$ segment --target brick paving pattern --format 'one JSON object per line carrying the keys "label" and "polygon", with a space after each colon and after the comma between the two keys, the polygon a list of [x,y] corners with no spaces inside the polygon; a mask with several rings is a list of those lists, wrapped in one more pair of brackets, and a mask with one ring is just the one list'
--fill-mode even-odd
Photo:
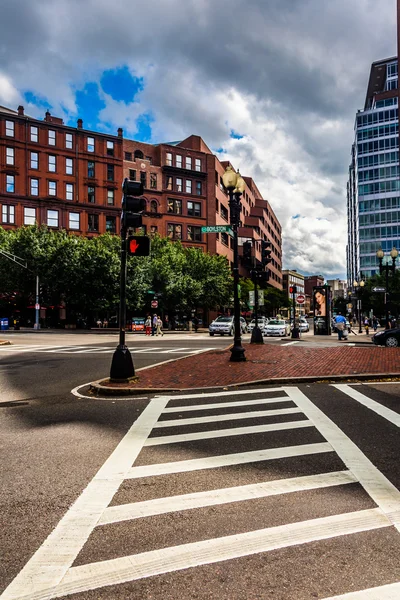
{"label": "brick paving pattern", "polygon": [[247,362],[241,363],[229,362],[230,350],[211,351],[162,365],[139,372],[138,387],[159,388],[177,388],[214,387],[270,379],[309,377],[329,378],[329,376],[367,374],[400,374],[400,349],[372,347],[365,348],[353,347],[318,348],[280,347],[245,345]]}

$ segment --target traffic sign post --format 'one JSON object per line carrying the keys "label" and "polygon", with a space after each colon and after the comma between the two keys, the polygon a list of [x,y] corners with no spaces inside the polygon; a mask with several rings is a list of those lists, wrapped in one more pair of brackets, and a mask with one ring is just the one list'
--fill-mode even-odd
{"label": "traffic sign post", "polygon": [[386,292],[386,287],[373,287],[372,290],[374,292]]}

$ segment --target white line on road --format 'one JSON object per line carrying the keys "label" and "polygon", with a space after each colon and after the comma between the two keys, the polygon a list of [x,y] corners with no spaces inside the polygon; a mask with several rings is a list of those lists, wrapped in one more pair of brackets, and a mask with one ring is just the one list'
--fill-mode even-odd
{"label": "white line on road", "polygon": [[362,452],[341,430],[338,426],[334,423],[297,388],[284,388],[288,394],[332,446],[346,466],[357,478],[360,483],[378,506],[388,517],[400,532],[400,492],[373,464]]}
{"label": "white line on road", "polygon": [[301,340],[297,340],[295,341],[294,341],[283,344],[285,347],[288,346],[294,345],[299,343],[300,341]]}
{"label": "white line on road", "polygon": [[237,502],[302,491],[341,485],[358,482],[349,471],[341,471],[279,480],[241,486],[212,490],[157,499],[108,507],[100,519],[98,525],[104,525],[123,521],[202,507],[220,505],[233,502]]}
{"label": "white line on road", "polygon": [[[157,575],[224,561],[283,548],[390,526],[390,522],[379,509],[371,509],[321,518],[223,537],[161,549],[71,568],[64,578],[62,584],[51,590],[35,597],[35,600],[43,600],[127,582]],[[29,593],[23,600],[30,600],[33,595]]]}
{"label": "white line on road", "polygon": [[240,391],[234,390],[219,392],[198,393],[192,394],[185,394],[172,396],[168,399],[172,400],[184,400],[198,398],[213,398],[230,396],[234,395],[235,396],[266,393],[279,392],[283,391],[283,387],[271,387],[273,388],[254,389],[238,390]]}
{"label": "white line on road", "polygon": [[310,427],[314,426],[312,422],[307,419],[302,421],[297,421],[254,426],[233,428],[219,430],[198,432],[157,437],[148,438],[143,446],[151,446],[176,443],[205,439],[211,439],[225,437],[237,436],[283,430]]}
{"label": "white line on road", "polygon": [[356,390],[345,384],[335,384],[332,386],[336,388],[340,391],[349,396],[361,404],[370,409],[391,423],[400,428],[400,414],[399,414],[375,401]]}
{"label": "white line on road", "polygon": [[301,411],[298,407],[289,408],[270,410],[245,412],[239,413],[233,413],[183,419],[178,419],[159,421],[155,424],[154,428],[161,428],[179,426],[197,424],[245,419],[275,416],[289,414],[300,413]]}
{"label": "white line on road", "polygon": [[[215,409],[228,407],[257,405],[281,403],[282,402],[288,403],[293,401],[287,396],[285,397],[281,397],[262,399],[257,399],[235,402],[223,402],[219,403],[207,404],[184,406],[175,406],[166,408],[163,413],[185,412],[189,412],[201,410]],[[234,392],[236,396],[237,392]],[[213,397],[217,395],[216,393]]]}
{"label": "white line on road", "polygon": [[400,597],[400,582],[390,584],[349,593],[342,595],[326,598],[323,600],[398,600]]}

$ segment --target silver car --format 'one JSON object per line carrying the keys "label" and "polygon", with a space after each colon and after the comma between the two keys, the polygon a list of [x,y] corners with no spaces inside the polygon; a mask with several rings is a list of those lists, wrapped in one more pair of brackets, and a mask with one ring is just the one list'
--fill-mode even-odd
{"label": "silver car", "polygon": [[284,337],[290,335],[290,324],[284,320],[276,319],[271,319],[265,327],[263,331],[264,336],[273,336]]}
{"label": "silver car", "polygon": [[[219,334],[222,336],[226,334],[232,336],[234,333],[234,316],[220,316],[212,322],[209,326],[209,335],[214,337],[214,334]],[[246,333],[247,331],[247,327],[245,319],[242,317],[240,317],[241,329],[241,334]]]}
{"label": "silver car", "polygon": [[[268,322],[268,319],[265,317],[260,317],[258,320],[258,326],[262,331]],[[248,332],[250,332],[251,333],[255,326],[255,319],[253,319],[249,324],[247,328],[248,328]]]}

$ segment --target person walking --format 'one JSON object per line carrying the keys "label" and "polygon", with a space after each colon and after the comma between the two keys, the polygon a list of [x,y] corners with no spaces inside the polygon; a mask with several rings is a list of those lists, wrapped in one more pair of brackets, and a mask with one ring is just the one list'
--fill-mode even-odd
{"label": "person walking", "polygon": [[374,332],[376,332],[378,327],[378,320],[376,316],[373,316],[372,320],[372,324]]}
{"label": "person walking", "polygon": [[369,326],[370,326],[368,317],[366,317],[364,321],[364,326],[366,334],[367,335],[369,335]]}
{"label": "person walking", "polygon": [[156,314],[154,314],[152,320],[152,331],[151,335],[154,336],[157,328],[157,318],[158,318]]}
{"label": "person walking", "polygon": [[195,331],[196,334],[198,330],[199,320],[197,316],[194,316],[193,320],[193,324]]}
{"label": "person walking", "polygon": [[346,320],[344,316],[339,313],[338,314],[335,318],[335,326],[337,330],[338,334],[338,339],[340,342],[343,338],[343,332],[345,328],[346,322]]}
{"label": "person walking", "polygon": [[146,320],[145,323],[145,335],[148,336],[146,335],[150,336],[151,334],[151,329],[152,323],[150,315],[148,315]]}
{"label": "person walking", "polygon": [[162,336],[164,335],[162,330],[163,324],[162,320],[161,320],[160,316],[157,317],[156,328],[156,336],[160,335]]}

